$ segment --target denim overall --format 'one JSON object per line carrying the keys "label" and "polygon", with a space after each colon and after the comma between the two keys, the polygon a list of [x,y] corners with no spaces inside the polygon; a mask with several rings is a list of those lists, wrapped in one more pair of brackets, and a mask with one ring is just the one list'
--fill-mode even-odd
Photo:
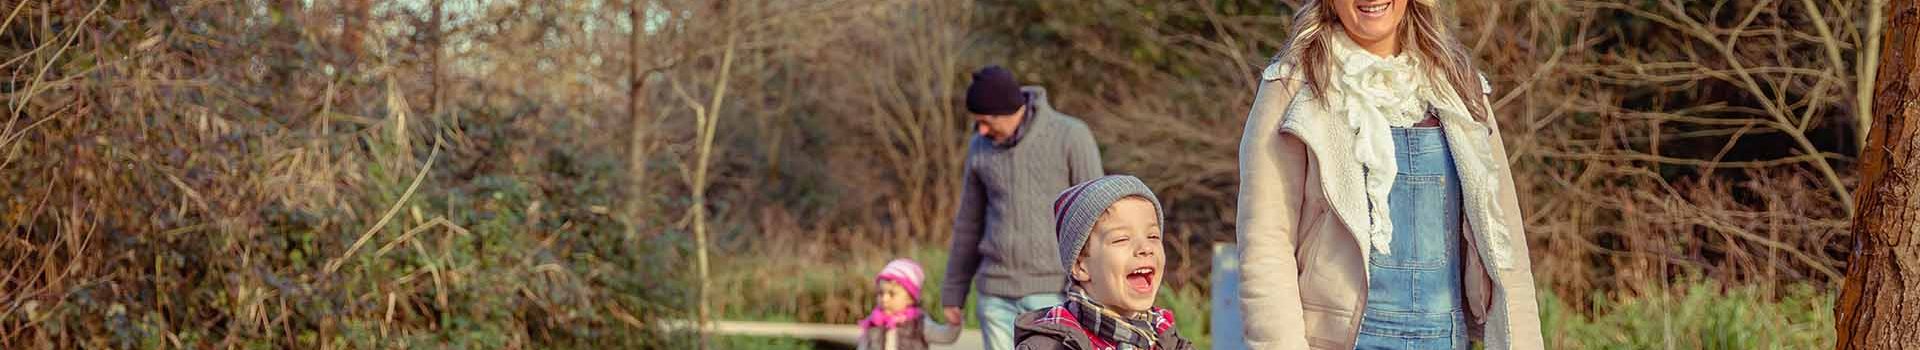
{"label": "denim overall", "polygon": [[1389,194],[1389,207],[1393,228],[1390,255],[1372,254],[1368,267],[1370,277],[1364,313],[1356,343],[1356,349],[1468,349],[1464,295],[1461,219],[1462,192],[1451,153],[1441,127],[1392,127],[1399,172]]}

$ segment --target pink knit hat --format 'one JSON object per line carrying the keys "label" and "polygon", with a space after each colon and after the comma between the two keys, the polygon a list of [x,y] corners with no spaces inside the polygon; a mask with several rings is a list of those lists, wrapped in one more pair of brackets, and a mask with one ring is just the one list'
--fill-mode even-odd
{"label": "pink knit hat", "polygon": [[892,281],[901,285],[915,301],[920,300],[921,285],[925,276],[921,267],[911,259],[901,258],[890,261],[878,274],[875,281]]}

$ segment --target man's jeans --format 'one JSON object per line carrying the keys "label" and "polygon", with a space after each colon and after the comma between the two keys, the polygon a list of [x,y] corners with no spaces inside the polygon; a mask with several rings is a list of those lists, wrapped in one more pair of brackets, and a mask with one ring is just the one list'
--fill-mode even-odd
{"label": "man's jeans", "polygon": [[993,350],[1009,350],[1014,349],[1013,336],[1014,322],[1019,315],[1031,311],[1059,305],[1064,302],[1063,295],[1056,293],[1041,293],[1014,299],[1003,298],[980,294],[976,305],[986,349]]}

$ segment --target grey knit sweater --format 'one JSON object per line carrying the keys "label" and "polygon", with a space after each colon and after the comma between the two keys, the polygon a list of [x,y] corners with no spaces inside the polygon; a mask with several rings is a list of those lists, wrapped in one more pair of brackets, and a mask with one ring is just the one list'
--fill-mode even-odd
{"label": "grey knit sweater", "polygon": [[977,135],[970,141],[965,166],[962,196],[954,225],[946,275],[942,288],[942,306],[962,306],[972,285],[984,294],[1004,298],[1016,298],[1033,294],[1061,292],[1066,273],[1059,264],[1058,245],[1053,234],[1052,203],[1059,193],[1069,187],[1104,175],[1097,145],[1088,127],[1080,120],[1053,110],[1042,87],[1025,87],[1021,90],[1028,96],[1030,113],[1013,136],[1002,144]]}

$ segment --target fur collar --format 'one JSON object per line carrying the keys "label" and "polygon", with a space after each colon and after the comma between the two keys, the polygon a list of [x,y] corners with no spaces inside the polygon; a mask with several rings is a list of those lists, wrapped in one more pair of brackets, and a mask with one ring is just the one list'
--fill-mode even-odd
{"label": "fur collar", "polygon": [[[1372,240],[1367,226],[1368,211],[1361,165],[1352,148],[1356,134],[1342,114],[1333,113],[1325,107],[1339,103],[1321,103],[1310,89],[1302,87],[1295,94],[1285,111],[1279,132],[1294,134],[1302,140],[1318,163],[1322,188],[1336,216],[1360,242],[1363,259],[1370,259],[1371,253],[1365,245]],[[1512,268],[1510,236],[1503,222],[1504,214],[1497,202],[1501,185],[1499,175],[1505,174],[1505,159],[1494,159],[1492,128],[1473,119],[1459,99],[1438,99],[1436,107],[1461,181],[1466,221],[1475,234],[1482,259],[1499,269]],[[1287,62],[1274,62],[1263,71],[1262,81],[1273,81],[1292,77],[1293,67]],[[1442,97],[1453,95],[1450,84],[1432,84]],[[1490,93],[1486,80],[1482,77],[1483,93]]]}

